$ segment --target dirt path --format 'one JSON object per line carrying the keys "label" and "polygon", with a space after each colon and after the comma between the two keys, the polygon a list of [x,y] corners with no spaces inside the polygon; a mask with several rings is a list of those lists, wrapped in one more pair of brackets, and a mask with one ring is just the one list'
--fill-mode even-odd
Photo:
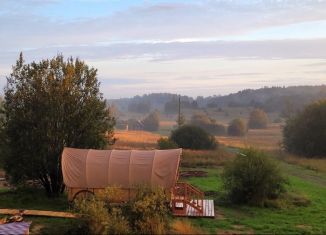
{"label": "dirt path", "polygon": [[307,169],[303,167],[302,166],[289,164],[290,163],[281,162],[281,166],[287,174],[300,178],[304,180],[318,185],[324,187],[326,187],[326,175],[322,173],[317,172],[313,170]]}

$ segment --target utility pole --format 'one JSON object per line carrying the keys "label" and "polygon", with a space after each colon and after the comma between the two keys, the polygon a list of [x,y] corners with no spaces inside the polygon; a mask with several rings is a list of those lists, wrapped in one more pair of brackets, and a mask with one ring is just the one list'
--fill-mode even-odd
{"label": "utility pole", "polygon": [[179,103],[178,110],[178,126],[182,125],[181,124],[181,95],[179,95],[179,101],[178,105]]}

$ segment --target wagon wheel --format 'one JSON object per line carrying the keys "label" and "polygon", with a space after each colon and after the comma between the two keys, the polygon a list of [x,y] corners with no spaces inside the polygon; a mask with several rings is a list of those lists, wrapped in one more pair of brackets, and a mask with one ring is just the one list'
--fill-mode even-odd
{"label": "wagon wheel", "polygon": [[80,190],[82,191],[78,191],[74,196],[72,200],[72,201],[79,200],[87,200],[91,199],[94,195],[94,193],[88,190]]}

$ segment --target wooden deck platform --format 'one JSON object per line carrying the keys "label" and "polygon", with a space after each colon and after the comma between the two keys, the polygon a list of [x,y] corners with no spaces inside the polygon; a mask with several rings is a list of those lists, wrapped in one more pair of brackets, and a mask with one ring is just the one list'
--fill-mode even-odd
{"label": "wooden deck platform", "polygon": [[[199,213],[198,212],[197,210],[192,207],[188,205],[187,206],[186,213],[185,215],[179,214],[175,214],[175,216],[193,217],[203,217],[214,218],[215,216],[214,205],[214,201],[210,199],[204,199],[203,202],[203,214]],[[177,206],[181,208],[183,207],[183,203],[177,203],[178,205]]]}

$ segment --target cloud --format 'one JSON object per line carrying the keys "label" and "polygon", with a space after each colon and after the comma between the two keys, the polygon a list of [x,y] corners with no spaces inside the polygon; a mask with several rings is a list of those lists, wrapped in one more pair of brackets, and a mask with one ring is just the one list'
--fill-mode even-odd
{"label": "cloud", "polygon": [[[45,55],[55,56],[58,53],[62,53],[66,56],[77,56],[83,59],[98,61],[103,60],[126,59],[140,58],[153,61],[162,61],[192,59],[212,58],[241,59],[326,59],[326,39],[314,39],[309,40],[273,40],[251,41],[222,41],[200,42],[186,42],[154,43],[117,43],[105,45],[74,46],[52,47],[32,49],[23,52],[29,58],[40,59],[46,57]],[[19,53],[12,51],[0,55],[0,63],[6,61],[9,57],[13,62]]]}
{"label": "cloud", "polygon": [[[212,1],[186,1],[182,3],[146,3],[119,11],[109,15],[95,18],[80,17],[73,21],[65,21],[59,18],[54,19],[41,15],[34,11],[25,10],[27,6],[26,1],[18,3],[9,3],[14,1],[3,1],[2,6],[10,6],[4,13],[0,14],[0,34],[4,36],[0,38],[0,50],[21,50],[27,48],[33,48],[55,46],[66,44],[78,45],[83,44],[90,44],[99,42],[131,40],[168,40],[194,38],[218,38],[235,35],[239,35],[263,28],[304,22],[326,20],[326,2],[305,0],[298,1]],[[46,1],[47,4],[55,5],[57,2]],[[40,8],[44,5],[35,4]]]}
{"label": "cloud", "polygon": [[[122,88],[129,94],[160,91],[192,92],[217,94],[216,89],[224,87],[226,92],[250,85],[252,87],[266,85],[267,80],[278,81],[280,85],[292,84],[298,82],[315,83],[323,81],[322,74],[313,73],[305,74],[308,65],[319,71],[323,70],[322,64],[326,58],[326,34],[319,34],[326,25],[326,1],[303,0],[299,1],[287,0],[204,0],[200,1],[182,0],[140,1],[136,4],[129,5],[123,2],[124,6],[105,11],[87,13],[87,4],[96,10],[107,1],[75,1],[75,8],[70,1],[68,9],[63,0],[44,0],[19,1],[1,0],[0,8],[0,85],[17,58],[20,51],[24,52],[27,62],[52,57],[59,53],[68,56],[79,57],[94,66],[102,69],[98,71],[103,84],[103,89],[110,89],[110,93],[120,97]],[[69,9],[76,9],[76,13],[72,17]],[[301,34],[306,37],[300,40],[295,38]],[[83,3],[83,10],[77,7]],[[272,35],[274,40],[267,40]],[[310,27],[308,31],[302,27]],[[57,12],[48,14],[52,10]],[[288,37],[293,39],[283,39]]]}

